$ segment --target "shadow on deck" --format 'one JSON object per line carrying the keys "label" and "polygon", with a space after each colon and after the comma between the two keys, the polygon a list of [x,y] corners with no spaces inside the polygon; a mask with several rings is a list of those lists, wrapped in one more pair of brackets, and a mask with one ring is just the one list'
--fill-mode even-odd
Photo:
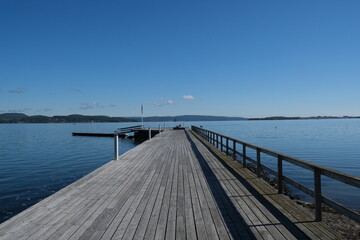
{"label": "shadow on deck", "polygon": [[[198,159],[208,184],[223,216],[232,236],[234,239],[243,238],[247,239],[251,238],[255,238],[248,225],[240,214],[222,186],[220,182],[201,153],[196,145],[187,132],[186,133],[187,138],[191,145],[193,151]],[[208,147],[200,141],[217,159],[236,179],[240,181],[253,196],[277,218],[280,224],[284,225],[291,234],[298,239],[311,239],[281,212],[275,207],[263,196],[251,186],[248,182],[229,166],[214,152]],[[269,225],[278,225],[276,224],[266,224]],[[266,226],[264,223],[262,226]]]}

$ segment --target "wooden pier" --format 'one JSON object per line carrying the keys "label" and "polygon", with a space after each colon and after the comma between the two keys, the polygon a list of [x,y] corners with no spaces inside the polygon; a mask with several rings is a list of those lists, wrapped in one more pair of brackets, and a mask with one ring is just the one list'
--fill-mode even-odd
{"label": "wooden pier", "polygon": [[290,200],[240,164],[209,145],[202,137],[188,130],[175,131],[168,130],[143,143],[119,157],[118,161],[112,161],[0,225],[0,239],[163,239],[341,239],[335,232],[322,222],[314,220],[314,216]]}

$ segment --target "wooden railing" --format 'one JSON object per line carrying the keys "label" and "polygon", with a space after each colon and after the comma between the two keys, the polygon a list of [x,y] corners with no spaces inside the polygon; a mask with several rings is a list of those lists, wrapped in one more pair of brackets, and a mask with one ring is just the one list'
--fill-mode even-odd
{"label": "wooden railing", "polygon": [[[321,176],[325,176],[346,184],[359,188],[360,186],[360,178],[353,176],[334,170],[314,164],[289,156],[254,145],[198,127],[192,125],[191,129],[212,144],[228,155],[231,154],[234,160],[238,161],[237,156],[241,157],[243,167],[247,167],[247,162],[253,163],[256,167],[256,173],[259,178],[264,170],[277,177],[278,191],[279,194],[283,193],[284,188],[283,181],[293,186],[314,198],[315,202],[315,221],[322,221],[322,210],[321,205],[325,204],[359,223],[360,221],[360,215],[352,210],[322,195],[321,190]],[[283,161],[296,165],[313,172],[314,190],[311,189],[283,175]],[[266,166],[261,163],[261,153],[263,153],[277,158],[277,171]],[[256,152],[256,160],[251,158],[247,154],[247,148],[254,149]],[[242,149],[240,153],[237,149],[237,144],[240,144]]]}

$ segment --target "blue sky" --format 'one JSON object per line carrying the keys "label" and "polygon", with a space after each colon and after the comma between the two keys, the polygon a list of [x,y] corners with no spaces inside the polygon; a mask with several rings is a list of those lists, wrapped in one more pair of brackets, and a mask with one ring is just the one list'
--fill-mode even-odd
{"label": "blue sky", "polygon": [[227,1],[139,1],[73,1],[24,1],[2,0],[0,4],[0,112],[21,112],[31,115],[65,115],[74,113],[116,116],[139,116],[141,102],[144,106],[144,116],[199,114],[251,117],[280,116],[349,115],[360,115],[360,0],[341,1],[321,0]]}

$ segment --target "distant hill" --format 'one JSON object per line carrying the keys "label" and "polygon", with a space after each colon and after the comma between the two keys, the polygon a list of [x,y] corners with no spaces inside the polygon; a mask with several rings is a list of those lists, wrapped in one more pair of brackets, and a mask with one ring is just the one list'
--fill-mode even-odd
{"label": "distant hill", "polygon": [[272,116],[274,117],[255,118],[250,118],[247,120],[299,120],[316,119],[345,119],[360,118],[360,116],[344,116],[340,117],[336,116],[320,116],[302,117],[291,117],[277,116]]}
{"label": "distant hill", "polygon": [[[162,116],[144,117],[144,122],[160,122],[179,121],[230,121],[247,120],[246,118],[238,117],[215,116],[202,115],[182,115],[178,116]],[[139,121],[141,121],[141,117],[129,117],[132,119]]]}
{"label": "distant hill", "polygon": [[[130,122],[141,121],[141,117],[112,117],[100,115],[92,116],[83,115],[75,114],[66,116],[62,116],[58,115],[52,117],[40,115],[29,116],[25,114],[21,113],[5,113],[0,115],[0,123],[70,123],[93,122]],[[247,120],[246,118],[238,117],[215,116],[201,115],[183,115],[179,116],[162,116],[144,117],[144,122],[160,122],[187,121],[228,121]]]}
{"label": "distant hill", "polygon": [[135,120],[127,118],[115,117],[104,116],[100,115],[96,116],[92,116],[80,115],[76,114],[65,116],[56,116],[50,117],[41,115],[37,115],[29,116],[25,114],[19,113],[5,113],[0,115],[0,123],[75,123],[98,122],[134,122]]}
{"label": "distant hill", "polygon": [[21,113],[3,113],[5,114],[0,114],[0,121],[15,121],[20,120],[24,118],[29,117],[25,114]]}

